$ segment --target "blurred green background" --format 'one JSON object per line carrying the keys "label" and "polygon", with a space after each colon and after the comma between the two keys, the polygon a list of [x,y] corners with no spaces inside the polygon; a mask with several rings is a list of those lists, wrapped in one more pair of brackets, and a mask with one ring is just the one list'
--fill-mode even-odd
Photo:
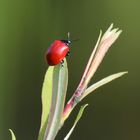
{"label": "blurred green background", "polygon": [[115,1],[111,0],[76,0],[66,1],[68,0],[39,0],[41,1],[35,0],[0,0],[0,140],[10,140],[11,138],[8,129],[11,128],[15,133],[18,140],[35,140],[37,137],[40,124],[41,106],[41,101],[40,97],[42,84],[45,72],[48,66],[44,63],[44,53],[53,40],[67,38],[67,32],[71,32],[71,38],[79,38],[81,39],[71,45],[71,55],[67,58],[69,69],[69,83],[67,99],[69,99],[77,86],[85,66],[98,37],[99,31],[102,28],[104,32],[113,21],[115,27],[122,28],[123,32],[117,41],[109,51],[91,83],[99,80],[111,74],[121,71],[129,70],[129,74],[95,91],[95,93],[86,98],[75,110],[61,131],[58,135],[57,139],[60,140],[66,135],[72,124],[80,106],[85,103],[89,103],[89,105],[80,121],[76,127],[74,132],[70,139],[73,140],[85,140],[89,139],[102,140],[136,140],[140,139],[140,92],[139,88],[140,70],[140,41],[139,37],[140,31],[140,0],[119,0]]}

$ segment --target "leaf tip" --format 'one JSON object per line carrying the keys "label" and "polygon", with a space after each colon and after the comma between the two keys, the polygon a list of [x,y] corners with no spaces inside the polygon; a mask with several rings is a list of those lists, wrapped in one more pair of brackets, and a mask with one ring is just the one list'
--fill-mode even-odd
{"label": "leaf tip", "polygon": [[125,72],[120,72],[121,76],[125,74],[128,74],[128,71],[123,71]]}
{"label": "leaf tip", "polygon": [[80,107],[83,107],[85,109],[89,104],[88,103],[82,106]]}
{"label": "leaf tip", "polygon": [[14,133],[10,128],[9,130],[11,134],[12,140],[16,140],[16,138]]}

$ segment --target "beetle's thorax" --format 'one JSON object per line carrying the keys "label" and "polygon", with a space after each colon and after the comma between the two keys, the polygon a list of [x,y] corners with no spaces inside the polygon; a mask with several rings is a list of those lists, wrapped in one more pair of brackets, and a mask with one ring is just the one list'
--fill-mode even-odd
{"label": "beetle's thorax", "polygon": [[72,43],[71,42],[70,40],[60,40],[68,46]]}

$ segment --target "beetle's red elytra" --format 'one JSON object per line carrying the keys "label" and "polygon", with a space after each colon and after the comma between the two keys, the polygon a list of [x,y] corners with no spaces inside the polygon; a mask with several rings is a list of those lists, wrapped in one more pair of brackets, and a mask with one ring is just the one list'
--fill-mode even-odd
{"label": "beetle's red elytra", "polygon": [[61,63],[63,65],[64,58],[69,54],[69,46],[71,43],[71,41],[69,40],[55,40],[48,49],[46,53],[45,58],[47,62],[50,66],[53,66]]}

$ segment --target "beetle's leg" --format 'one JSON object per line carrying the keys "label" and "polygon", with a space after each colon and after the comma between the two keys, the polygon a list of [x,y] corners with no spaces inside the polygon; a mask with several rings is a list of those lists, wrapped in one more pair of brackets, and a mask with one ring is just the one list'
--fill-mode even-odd
{"label": "beetle's leg", "polygon": [[70,51],[67,51],[69,52],[65,55],[68,56],[70,55]]}
{"label": "beetle's leg", "polygon": [[64,67],[64,60],[61,61],[61,66]]}

